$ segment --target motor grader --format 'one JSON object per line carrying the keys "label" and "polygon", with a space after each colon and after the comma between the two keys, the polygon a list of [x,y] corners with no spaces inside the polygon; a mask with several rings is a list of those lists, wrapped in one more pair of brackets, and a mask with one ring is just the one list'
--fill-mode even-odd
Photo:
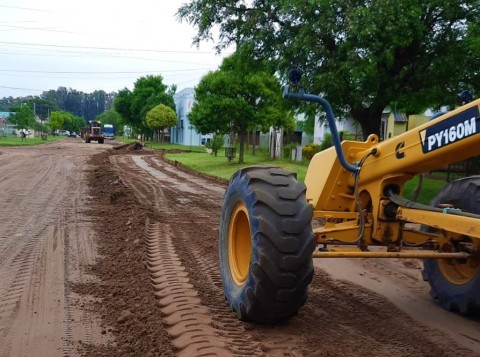
{"label": "motor grader", "polygon": [[87,126],[84,131],[82,129],[82,137],[84,137],[85,143],[91,143],[91,140],[96,141],[100,144],[104,143],[105,139],[104,135],[102,131],[101,124],[99,121],[95,121],[91,120],[93,121],[88,121]]}
{"label": "motor grader", "polygon": [[432,297],[439,300],[444,308],[469,315],[480,308],[480,176],[463,178],[449,183],[440,190],[430,206],[410,201],[402,196],[404,184],[415,176],[480,154],[480,98],[400,135],[381,142],[376,134],[370,135],[365,142],[340,141],[331,106],[323,97],[289,90],[287,85],[284,95],[287,99],[311,102],[322,105],[333,137],[334,146],[315,155],[310,162],[304,183],[297,182],[295,174],[273,166],[254,166],[241,169],[232,176],[225,194],[221,216],[219,248],[221,276],[226,298],[231,308],[240,320],[273,323],[295,316],[307,300],[307,288],[313,277],[313,259],[342,258],[423,258],[423,277],[430,284]]}

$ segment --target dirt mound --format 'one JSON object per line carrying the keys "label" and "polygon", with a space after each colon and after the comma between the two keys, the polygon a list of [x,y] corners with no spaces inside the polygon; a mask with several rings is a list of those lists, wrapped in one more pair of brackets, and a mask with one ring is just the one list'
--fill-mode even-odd
{"label": "dirt mound", "polygon": [[145,264],[145,247],[142,245],[146,218],[152,213],[136,200],[133,191],[123,185],[117,175],[111,170],[108,159],[108,154],[99,154],[91,158],[90,164],[97,166],[89,175],[90,196],[98,198],[98,204],[92,204],[89,214],[94,220],[98,238],[99,252],[102,257],[91,269],[91,273],[101,278],[101,283],[78,284],[73,287],[75,292],[92,295],[99,301],[92,306],[93,310],[101,316],[104,324],[104,334],[112,333],[117,341],[108,346],[99,346],[85,345],[83,353],[87,355],[100,356],[173,356],[174,352],[155,301]]}

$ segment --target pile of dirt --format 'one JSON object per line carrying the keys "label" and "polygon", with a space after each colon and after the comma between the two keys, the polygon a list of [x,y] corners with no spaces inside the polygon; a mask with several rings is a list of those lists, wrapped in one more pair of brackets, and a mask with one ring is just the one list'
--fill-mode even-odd
{"label": "pile of dirt", "polygon": [[124,186],[118,177],[110,168],[107,152],[92,157],[90,164],[96,167],[90,174],[88,178],[92,200],[92,205],[88,213],[93,220],[98,240],[100,259],[91,268],[91,273],[102,279],[99,283],[77,284],[72,287],[75,292],[94,296],[96,301],[92,307],[94,313],[102,317],[104,334],[113,334],[115,341],[107,346],[99,346],[85,345],[82,354],[92,356],[173,356],[174,352],[163,324],[153,295],[145,262],[145,249],[143,242],[145,220],[151,213],[147,208],[138,203],[132,191]]}

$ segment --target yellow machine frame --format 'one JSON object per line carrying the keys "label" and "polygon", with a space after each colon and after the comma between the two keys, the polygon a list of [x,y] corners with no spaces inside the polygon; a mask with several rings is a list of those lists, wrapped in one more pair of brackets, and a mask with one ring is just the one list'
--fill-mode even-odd
{"label": "yellow machine frame", "polygon": [[[376,135],[372,135],[364,142],[345,141],[340,144],[346,161],[352,165],[359,165],[359,174],[355,175],[341,165],[334,147],[314,155],[310,164],[305,179],[307,200],[314,208],[314,218],[322,220],[322,227],[313,228],[317,244],[323,245],[319,252],[314,252],[314,257],[369,257],[464,258],[469,255],[464,252],[454,252],[448,242],[467,236],[473,239],[470,249],[473,254],[477,248],[476,238],[480,238],[480,222],[478,218],[456,215],[447,207],[439,212],[401,206],[392,201],[391,191],[401,196],[404,184],[415,176],[480,154],[480,103],[479,99],[443,115],[399,136],[380,142]],[[368,247],[377,245],[387,246],[387,251],[369,251]],[[433,234],[419,229],[421,225],[438,228]],[[414,246],[423,248],[415,250],[401,248]]]}

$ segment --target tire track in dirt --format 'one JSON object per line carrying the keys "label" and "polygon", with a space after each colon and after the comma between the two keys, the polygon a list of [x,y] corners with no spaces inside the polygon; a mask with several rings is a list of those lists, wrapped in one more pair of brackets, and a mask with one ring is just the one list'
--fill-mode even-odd
{"label": "tire track in dirt", "polygon": [[[1,273],[0,280],[0,330],[3,335],[8,335],[11,330],[21,299],[34,271],[38,270],[41,248],[45,241],[46,232],[45,228],[50,222],[49,214],[51,210],[42,210],[47,206],[47,202],[55,201],[55,190],[45,185],[45,181],[52,173],[53,165],[52,160],[46,160],[46,164],[33,176],[29,173],[26,165],[18,164],[18,169],[13,168],[13,174],[4,176],[5,181],[1,184],[12,188],[8,194],[11,200],[16,198],[16,203],[14,209],[9,205],[5,205],[6,209],[0,209],[0,215],[8,224],[2,226],[3,235],[0,240],[0,269]],[[0,341],[2,352],[8,355],[11,347],[10,342]],[[24,219],[20,227],[11,224],[20,218]],[[25,207],[28,207],[30,213],[25,216]],[[31,288],[36,289],[39,285],[35,283]],[[34,165],[34,159],[29,159],[29,163]],[[12,186],[12,179],[16,184]]]}
{"label": "tire track in dirt", "polygon": [[136,195],[140,202],[147,203],[147,202],[157,209],[160,202],[164,200],[162,191],[157,187],[152,184],[152,179],[139,174],[145,171],[140,168],[136,169],[132,169],[132,165],[134,168],[134,161],[139,159],[135,156],[130,156],[126,157],[120,156],[111,156],[110,161],[115,165],[127,167],[130,168],[119,177],[125,177],[124,183],[135,192]]}
{"label": "tire track in dirt", "polygon": [[[201,305],[208,308],[211,320],[211,326],[217,328],[219,335],[225,338],[232,353],[240,355],[293,356],[308,355],[409,356],[456,355],[461,354],[465,356],[476,355],[471,351],[463,349],[441,332],[427,328],[411,319],[382,297],[370,291],[353,284],[331,279],[327,274],[316,268],[315,278],[310,287],[309,299],[299,315],[284,323],[273,326],[264,326],[239,322],[228,309],[219,280],[217,247],[219,214],[223,195],[199,186],[195,176],[185,178],[183,173],[176,175],[173,167],[166,168],[156,157],[145,155],[145,159],[138,156],[131,160],[112,159],[118,173],[125,185],[133,189],[148,207],[156,207],[155,220],[162,229],[167,229],[174,249],[187,274],[189,281],[200,300]],[[157,188],[163,193],[156,196],[159,202],[152,202],[152,192]],[[249,353],[236,348],[242,342],[250,348]],[[235,335],[221,334],[224,329],[234,331]],[[143,169],[132,174],[132,164]],[[138,181],[142,187],[134,190]]]}
{"label": "tire track in dirt", "polygon": [[[72,262],[79,263],[77,259],[78,253],[72,244],[78,244],[78,236],[72,237],[72,227],[76,227],[81,218],[80,212],[86,188],[82,172],[86,153],[74,143],[62,142],[50,148],[44,146],[28,148],[9,148],[0,159],[0,166],[5,162],[8,170],[4,172],[2,167],[0,196],[4,204],[0,206],[0,298],[0,356],[22,356],[26,355],[47,356],[62,354],[75,355],[75,337],[87,342],[92,334],[93,319],[87,316],[85,310],[82,320],[79,315],[76,297],[72,296],[70,286],[73,274],[79,267],[73,267]],[[80,229],[88,230],[86,225]]]}
{"label": "tire track in dirt", "polygon": [[[177,197],[172,198],[164,184],[178,178],[168,174],[168,170],[154,173],[153,177],[145,171],[140,175],[130,175],[131,170],[124,166],[120,166],[120,176],[127,186],[131,187],[135,193],[142,192],[138,197],[141,200],[153,198],[143,188],[139,190],[132,187],[139,181],[143,185],[148,182],[152,190],[160,186],[162,190],[162,200],[156,205],[148,200],[148,206],[157,206],[157,213],[161,218],[161,222],[155,224],[155,228],[147,229],[147,238],[150,234],[149,247],[159,249],[158,242],[152,244],[152,240],[166,239],[170,241],[162,246],[171,254],[176,254],[173,258],[166,253],[161,259],[158,251],[150,252],[150,264],[175,261],[179,264],[180,277],[178,282],[173,276],[168,279],[157,271],[152,278],[155,290],[161,289],[164,285],[168,286],[174,281],[181,294],[185,294],[196,301],[188,303],[186,308],[189,312],[184,316],[189,319],[203,321],[205,325],[201,330],[207,331],[207,336],[211,337],[212,331],[216,337],[213,341],[206,339],[204,349],[219,349],[218,339],[230,350],[229,354],[237,356],[247,356],[264,355],[259,347],[259,343],[250,337],[242,325],[228,308],[223,296],[218,268],[218,264],[212,266],[211,259],[189,256],[190,266],[194,265],[197,276],[193,279],[187,277],[184,267],[180,265],[177,253],[182,250],[181,255],[185,256],[184,248],[193,252],[196,247],[188,245],[189,238],[184,236],[178,228],[187,223],[191,223],[192,219],[186,216],[180,221],[167,212],[175,212],[176,216],[180,210],[188,210],[191,204],[184,205],[192,200],[192,195],[199,195],[200,187],[196,182],[185,192],[178,191]],[[198,284],[205,285],[206,281],[210,288],[210,282],[218,286],[215,292],[217,303],[213,304],[208,300],[208,309],[203,302],[204,298],[198,296]],[[168,313],[172,307],[162,305],[176,302],[164,296],[160,302],[163,313]],[[212,215],[210,212],[196,212],[195,218],[201,217],[211,219]],[[186,355],[199,355],[199,353],[193,353],[193,349],[181,351]],[[125,165],[125,160],[112,160],[118,165]],[[135,156],[131,163],[138,163],[142,158]],[[220,355],[225,355],[225,349],[222,351],[213,350]],[[185,186],[185,179],[175,185]],[[152,238],[152,230],[156,231],[156,237]],[[206,196],[202,195],[202,202],[205,203]],[[176,237],[175,242],[170,242],[171,237]],[[202,275],[202,279],[198,281],[198,273]],[[184,291],[185,284],[188,284],[188,290]],[[218,208],[217,202],[212,210]],[[140,164],[144,167],[148,167],[144,163]],[[177,342],[180,347],[183,342]],[[196,261],[193,265],[191,258]],[[156,295],[163,295],[157,291]],[[186,240],[185,244],[179,243]],[[172,333],[176,337],[176,331]],[[165,269],[156,268],[160,271]],[[164,293],[172,291],[165,290]],[[209,200],[213,200],[210,195]]]}
{"label": "tire track in dirt", "polygon": [[188,276],[178,256],[175,252],[167,226],[154,222],[146,221],[147,264],[151,277],[153,288],[165,321],[167,325],[167,332],[173,336],[173,345],[177,348],[179,356],[198,356],[202,355],[221,356],[230,355],[226,347],[226,341],[220,337],[212,326],[209,310],[202,305],[193,286],[189,281]]}

